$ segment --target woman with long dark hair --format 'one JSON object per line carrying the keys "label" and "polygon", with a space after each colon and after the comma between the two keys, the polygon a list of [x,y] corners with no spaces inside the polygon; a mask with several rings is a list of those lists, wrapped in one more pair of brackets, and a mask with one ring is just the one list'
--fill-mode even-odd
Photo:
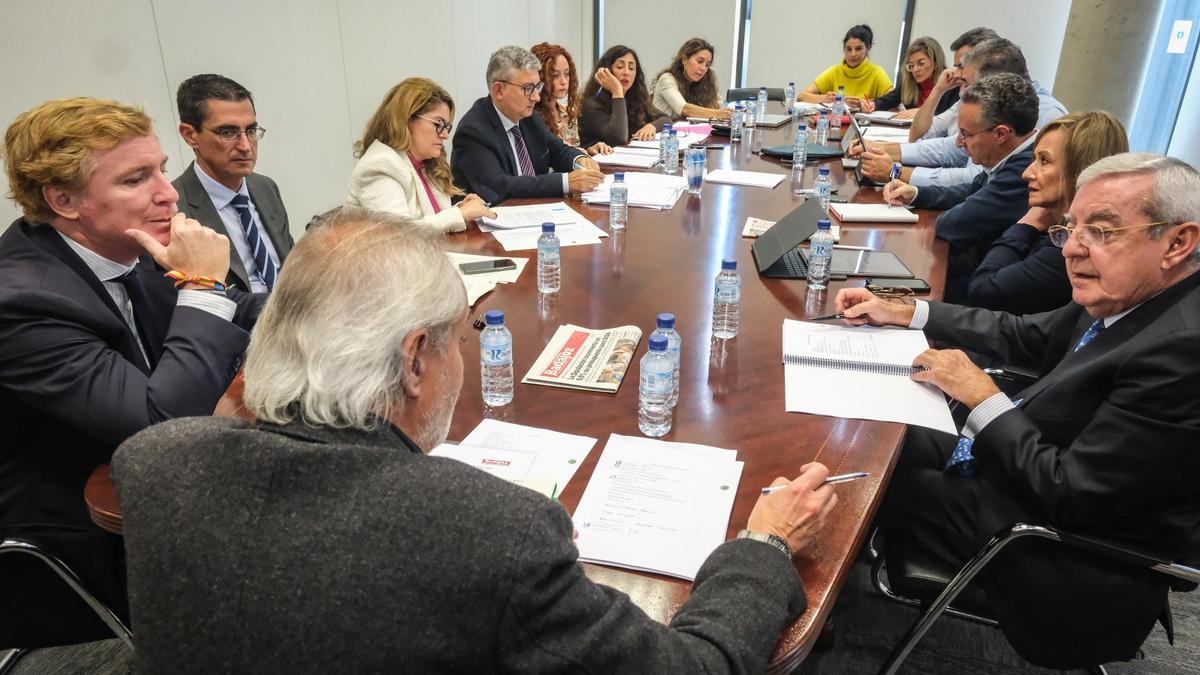
{"label": "woman with long dark hair", "polygon": [[799,101],[814,103],[833,103],[839,85],[843,88],[847,105],[859,106],[864,110],[873,110],[873,101],[893,89],[893,83],[883,69],[869,60],[869,54],[873,44],[873,31],[868,25],[860,24],[849,29],[843,38],[843,60],[822,73],[799,94]]}
{"label": "woman with long dark hair", "polygon": [[716,76],[712,68],[715,53],[712,44],[701,38],[692,38],[682,45],[669,66],[656,77],[652,92],[652,102],[655,108],[676,118],[701,117],[728,119],[731,115],[731,110],[722,107]]}
{"label": "woman with long dark hair", "polygon": [[583,93],[584,99],[579,125],[580,141],[585,145],[602,142],[612,145],[625,145],[630,139],[650,140],[671,120],[652,106],[638,57],[635,51],[623,45],[618,45],[608,49],[598,60],[594,71]]}

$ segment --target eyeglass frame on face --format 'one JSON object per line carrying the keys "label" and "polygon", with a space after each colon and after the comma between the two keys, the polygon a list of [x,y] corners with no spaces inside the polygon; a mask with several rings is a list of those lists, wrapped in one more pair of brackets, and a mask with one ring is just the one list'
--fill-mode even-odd
{"label": "eyeglass frame on face", "polygon": [[[904,68],[906,71],[911,73],[915,68],[919,67],[923,67],[932,63],[930,59],[926,58],[921,62],[914,63],[908,62],[905,63]],[[955,67],[961,71],[961,65]]]}
{"label": "eyeglass frame on face", "polygon": [[419,114],[414,116],[430,123],[434,126],[435,133],[440,136],[444,133],[448,136],[451,132],[454,126],[454,123],[429,118]]}
{"label": "eyeglass frame on face", "polygon": [[201,128],[210,132],[218,136],[219,140],[225,143],[237,143],[244,134],[248,141],[254,143],[262,139],[266,132],[266,129],[256,124],[243,129],[232,127],[225,127],[218,129],[202,126]]}
{"label": "eyeglass frame on face", "polygon": [[534,83],[524,85],[520,85],[506,80],[496,80],[499,82],[519,88],[523,92],[526,97],[531,97],[535,94],[541,94],[545,87],[545,83],[541,81]]}
{"label": "eyeglass frame on face", "polygon": [[964,131],[960,126],[958,129],[958,134],[957,138],[961,140],[964,144],[968,140],[982,134],[993,130],[1004,124],[1002,123],[997,123],[989,127],[976,132],[968,133]]}
{"label": "eyeglass frame on face", "polygon": [[[1072,233],[1079,232],[1076,236],[1080,244],[1086,248],[1100,247],[1108,243],[1108,238],[1111,233],[1124,230],[1145,229],[1160,225],[1170,225],[1169,221],[1156,221],[1150,223],[1117,227],[1108,227],[1094,223],[1085,223],[1078,225],[1062,224],[1051,226],[1048,230],[1048,234],[1051,241],[1057,248],[1064,248]],[[1084,239],[1099,236],[1099,240],[1090,243]],[[1058,236],[1063,232],[1067,233],[1065,237]],[[1081,232],[1090,232],[1091,234],[1085,235]]]}

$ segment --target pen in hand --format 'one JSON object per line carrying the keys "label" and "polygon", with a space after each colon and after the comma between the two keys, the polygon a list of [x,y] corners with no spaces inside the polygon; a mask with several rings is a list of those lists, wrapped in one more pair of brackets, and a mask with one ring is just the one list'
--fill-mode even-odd
{"label": "pen in hand", "polygon": [[[832,476],[827,477],[822,483],[822,485],[829,485],[857,480],[869,476],[869,472],[856,472]],[[789,485],[787,484],[765,487],[761,489],[761,494],[770,494],[783,489]]]}

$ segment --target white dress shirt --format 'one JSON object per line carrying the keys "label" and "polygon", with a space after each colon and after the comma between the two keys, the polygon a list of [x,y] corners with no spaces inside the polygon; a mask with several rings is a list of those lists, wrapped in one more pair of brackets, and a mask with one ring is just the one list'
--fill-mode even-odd
{"label": "white dress shirt", "polygon": [[[511,129],[519,124],[507,118],[493,102],[493,106],[501,121],[507,139],[513,154],[514,161],[519,175],[521,165]],[[562,173],[563,196],[568,195],[570,191],[569,186],[569,178],[567,173]],[[528,145],[526,142],[526,151],[528,155]],[[530,154],[530,162],[532,167],[532,157]]]}
{"label": "white dress shirt", "polygon": [[248,189],[244,178],[236,193],[207,175],[198,162],[194,166],[196,173],[225,227],[235,251],[246,270],[251,292],[266,294],[269,290],[256,263],[237,210],[231,202],[239,194],[247,198],[253,222],[258,225],[261,238],[276,269],[280,268],[280,259],[253,202],[249,197]]}

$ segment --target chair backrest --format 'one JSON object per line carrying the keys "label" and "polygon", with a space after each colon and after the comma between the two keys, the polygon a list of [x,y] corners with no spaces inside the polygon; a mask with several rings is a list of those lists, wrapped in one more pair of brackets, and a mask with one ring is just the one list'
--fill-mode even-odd
{"label": "chair backrest", "polygon": [[[732,88],[727,90],[726,101],[735,101],[756,99],[758,92],[758,87],[747,87],[743,88]],[[767,88],[768,101],[778,101],[782,102],[784,99],[784,88]]]}

